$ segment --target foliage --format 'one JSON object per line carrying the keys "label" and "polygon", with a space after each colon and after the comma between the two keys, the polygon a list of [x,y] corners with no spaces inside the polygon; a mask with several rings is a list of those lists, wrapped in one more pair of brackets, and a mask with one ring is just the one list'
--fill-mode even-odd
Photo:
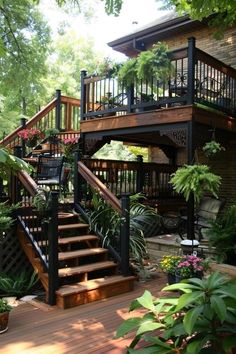
{"label": "foliage", "polygon": [[46,74],[46,68],[45,61],[49,51],[49,43],[50,41],[49,28],[43,20],[35,4],[30,0],[15,1],[15,0],[1,1],[0,12],[0,46],[1,68],[0,79],[1,83],[0,90],[0,94],[3,98],[4,102],[4,106],[1,110],[0,116],[7,116],[7,112],[17,112],[16,118],[20,114],[29,115],[34,114],[40,103],[40,97],[45,91],[40,79]]}
{"label": "foliage", "polygon": [[176,267],[179,261],[182,260],[182,256],[169,255],[164,255],[160,261],[159,265],[162,270],[166,273],[168,273],[174,275],[175,275],[176,271]]}
{"label": "foliage", "polygon": [[[94,208],[90,215],[90,228],[100,233],[103,237],[103,242],[106,246],[110,244],[117,249],[119,238],[120,233],[121,219],[119,213],[113,209],[104,201],[100,198],[98,194],[94,193],[92,203]],[[154,210],[137,202],[137,197],[140,198],[140,195],[136,195],[131,198],[130,215],[130,251],[133,258],[140,261],[142,257],[146,256],[146,246],[144,236],[146,228],[158,217]]]}
{"label": "foliage", "polygon": [[[226,354],[230,352],[231,348],[236,348],[235,328],[236,320],[236,279],[230,279],[225,276],[218,273],[214,273],[203,279],[192,278],[183,282],[165,287],[161,291],[176,291],[183,292],[182,296],[178,293],[176,297],[166,295],[155,299],[150,292],[146,290],[143,295],[131,303],[130,310],[131,311],[141,308],[145,308],[145,313],[142,311],[141,315],[125,320],[118,329],[116,333],[116,338],[120,338],[131,332],[136,331],[134,338],[128,348],[128,353],[147,354],[152,354],[156,353],[163,354],[175,353],[182,354]],[[148,346],[139,350],[135,348],[141,340],[144,340]]]}
{"label": "foliage", "polygon": [[135,156],[132,151],[130,153],[130,149],[121,142],[113,141],[111,141],[110,144],[106,144],[97,152],[93,155],[94,158],[98,158],[103,159],[101,158],[107,159],[122,160],[135,160]]}
{"label": "foliage", "polygon": [[7,180],[11,173],[16,174],[18,171],[23,170],[29,173],[32,171],[32,167],[26,163],[26,162],[19,158],[9,153],[9,152],[5,147],[1,147],[3,148],[0,148],[0,176],[3,180]]}
{"label": "foliage", "polygon": [[19,298],[28,294],[29,290],[35,285],[38,280],[37,273],[33,273],[30,277],[25,272],[21,272],[20,274],[12,276],[1,274],[0,277],[0,288],[1,296],[15,296]]}
{"label": "foliage", "polygon": [[165,0],[165,3],[170,6],[174,6],[179,14],[188,14],[192,19],[202,20],[214,14],[214,16],[210,19],[209,24],[215,28],[217,37],[221,37],[225,30],[233,25],[236,19],[236,1],[220,0],[194,0],[190,1],[186,0]]}
{"label": "foliage", "polygon": [[127,88],[128,88],[132,85],[133,85],[136,80],[137,76],[137,58],[130,58],[125,62],[123,63],[118,72],[118,80]]}
{"label": "foliage", "polygon": [[17,135],[24,140],[30,140],[36,137],[37,139],[42,138],[43,138],[44,134],[38,129],[30,128],[32,129],[23,129],[18,132]]}
{"label": "foliage", "polygon": [[167,80],[171,74],[172,70],[172,66],[167,51],[168,49],[166,45],[158,41],[150,50],[143,51],[135,58],[129,59],[124,63],[122,64],[118,73],[118,79],[124,86],[128,88],[137,81],[144,80],[151,81],[153,78],[157,80]]}
{"label": "foliage", "polygon": [[37,193],[34,197],[33,200],[33,205],[39,213],[44,213],[51,209],[51,191],[48,191],[42,188],[38,188]]}
{"label": "foliage", "polygon": [[61,140],[61,143],[63,147],[63,153],[65,157],[68,162],[73,162],[73,154],[77,151],[79,151],[79,137],[71,137],[67,138],[63,138],[65,139]]}
{"label": "foliage", "polygon": [[[14,205],[8,205],[7,202],[4,202],[0,203],[0,233],[7,230],[11,228],[14,222],[13,217],[12,219],[12,214],[19,206],[18,204]],[[0,234],[0,238],[1,240],[1,236]]]}
{"label": "foliage", "polygon": [[214,140],[213,140],[209,142],[208,142],[204,145],[202,149],[205,155],[208,157],[214,156],[216,154],[221,151],[224,151],[225,149],[222,145]]}
{"label": "foliage", "polygon": [[234,204],[226,209],[222,215],[215,220],[211,222],[210,228],[206,229],[205,233],[209,240],[209,243],[213,248],[214,246],[217,253],[217,258],[218,262],[229,261],[229,257],[232,256],[233,260],[235,258],[236,250],[236,205]]}
{"label": "foliage", "polygon": [[56,128],[49,128],[51,129],[46,129],[44,133],[46,139],[49,138],[55,137],[58,133],[59,134],[60,131]]}
{"label": "foliage", "polygon": [[165,255],[167,256],[163,256],[159,264],[160,268],[166,273],[168,273],[174,275],[178,275],[183,279],[192,277],[196,276],[199,272],[202,273],[207,270],[208,266],[208,262],[203,259],[193,255],[181,256],[169,255]]}
{"label": "foliage", "polygon": [[180,276],[180,278],[185,279],[197,276],[198,274],[202,275],[204,271],[206,271],[208,264],[205,260],[201,258],[194,255],[188,255],[182,257],[181,261],[177,263],[176,270],[176,274]]}
{"label": "foliage", "polygon": [[145,51],[141,52],[138,57],[137,64],[137,78],[140,80],[146,80],[150,81],[153,77],[158,80],[167,80],[172,72],[172,67],[171,62],[168,55],[168,47],[163,43],[159,42],[153,45],[152,49]]}
{"label": "foliage", "polygon": [[9,312],[12,310],[12,305],[11,307],[5,299],[0,299],[0,313]]}
{"label": "foliage", "polygon": [[199,203],[200,200],[205,192],[212,193],[217,199],[217,195],[221,182],[221,177],[216,175],[212,173],[207,165],[194,165],[185,165],[182,167],[178,168],[176,172],[171,176],[170,182],[178,193],[182,193],[187,202],[192,192],[193,193],[195,202]]}
{"label": "foliage", "polygon": [[107,77],[116,77],[120,68],[122,64],[121,63],[117,63],[113,60],[108,57],[106,57],[102,61],[98,63],[97,71],[99,74],[99,75]]}

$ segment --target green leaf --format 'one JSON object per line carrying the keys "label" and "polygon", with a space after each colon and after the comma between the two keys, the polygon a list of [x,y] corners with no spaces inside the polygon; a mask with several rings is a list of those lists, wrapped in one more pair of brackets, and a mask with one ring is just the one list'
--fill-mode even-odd
{"label": "green leaf", "polygon": [[202,312],[203,308],[203,306],[197,306],[199,307],[194,307],[194,308],[188,311],[184,317],[183,322],[184,327],[186,331],[189,335],[192,334],[195,325],[197,320],[198,320],[199,316]]}
{"label": "green leaf", "polygon": [[195,291],[195,292],[187,294],[183,294],[179,299],[178,304],[176,307],[175,312],[176,312],[186,307],[190,304],[194,304],[197,300],[203,297],[203,293],[200,291]]}
{"label": "green leaf", "polygon": [[128,353],[133,354],[164,354],[173,353],[173,349],[172,348],[168,349],[163,348],[156,345],[157,346],[152,346],[145,348],[143,348],[139,350],[132,349],[128,349]]}
{"label": "green leaf", "polygon": [[213,294],[210,298],[211,307],[215,312],[219,318],[222,323],[225,320],[226,316],[227,309],[224,301],[221,297],[214,295]]}
{"label": "green leaf", "polygon": [[139,327],[137,331],[137,335],[139,335],[149,331],[152,331],[157,329],[165,327],[162,325],[164,324],[158,323],[153,323],[153,321],[149,321],[151,320],[144,322],[139,326]]}
{"label": "green leaf", "polygon": [[122,337],[131,331],[135,330],[139,325],[142,320],[143,319],[139,317],[136,317],[125,320],[120,326],[119,326],[116,333],[115,338],[119,338]]}
{"label": "green leaf", "polygon": [[153,297],[151,293],[149,291],[145,290],[144,294],[141,297],[137,298],[137,301],[145,308],[153,312],[155,311],[155,307],[153,301]]}

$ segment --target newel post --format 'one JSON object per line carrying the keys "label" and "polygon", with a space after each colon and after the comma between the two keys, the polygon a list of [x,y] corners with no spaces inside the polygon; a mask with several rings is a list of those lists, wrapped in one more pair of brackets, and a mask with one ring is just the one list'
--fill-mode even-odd
{"label": "newel post", "polygon": [[82,183],[82,179],[79,173],[78,168],[78,161],[80,161],[80,154],[77,150],[74,155],[74,204],[80,204],[80,203],[82,199],[82,187],[81,189]]}
{"label": "newel post", "polygon": [[49,252],[48,265],[48,302],[51,306],[56,304],[56,291],[58,288],[58,192],[52,191],[51,194],[51,206],[49,222],[48,227]]}
{"label": "newel post", "polygon": [[[11,174],[11,176],[9,185],[8,189],[9,188],[8,194],[10,195],[12,203],[16,203],[15,204],[21,201],[21,198],[20,187],[18,179],[16,175]],[[23,150],[21,146],[15,146],[14,149],[14,156],[19,157],[17,158],[22,158]]]}
{"label": "newel post", "polygon": [[[195,238],[194,231],[194,224],[195,218],[194,213],[195,215],[194,206],[194,196],[192,192],[187,203],[187,238],[189,239],[193,239]],[[193,136],[194,136],[193,132],[193,128],[194,126],[192,121],[191,120],[188,124],[187,129],[187,138],[188,158],[188,164],[191,165],[194,163],[194,145]]]}
{"label": "newel post", "polygon": [[194,37],[190,37],[188,40],[188,78],[187,83],[188,89],[187,100],[187,104],[192,104],[194,103],[195,89],[195,71],[196,51],[196,45],[195,47],[196,41]]}
{"label": "newel post", "polygon": [[56,109],[55,124],[56,130],[57,128],[60,132],[61,124],[61,90],[57,89],[56,92]]}
{"label": "newel post", "polygon": [[[21,139],[22,153],[22,157],[25,157],[26,153],[26,149],[25,140],[23,139]],[[22,117],[21,119],[20,117],[20,124],[22,129],[25,129],[26,125],[27,119]]]}
{"label": "newel post", "polygon": [[87,74],[87,71],[85,70],[81,70],[81,91],[80,108],[80,119],[81,121],[85,120],[84,114],[86,113],[86,86],[84,80]]}
{"label": "newel post", "polygon": [[129,261],[129,254],[130,232],[130,200],[128,195],[122,195],[121,200],[121,205],[122,209],[121,220],[120,240],[120,244],[121,266],[121,271],[124,276],[128,276],[130,274]]}

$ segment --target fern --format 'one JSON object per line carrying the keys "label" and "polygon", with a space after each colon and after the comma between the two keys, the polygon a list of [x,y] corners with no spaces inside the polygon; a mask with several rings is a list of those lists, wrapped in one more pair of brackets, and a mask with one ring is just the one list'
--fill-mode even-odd
{"label": "fern", "polygon": [[194,200],[197,204],[205,193],[210,193],[217,198],[219,189],[221,182],[221,177],[216,175],[212,173],[207,165],[185,165],[177,170],[174,174],[171,175],[170,183],[172,184],[174,189],[179,193],[183,194],[186,201],[188,201],[191,194],[195,195],[194,196]]}

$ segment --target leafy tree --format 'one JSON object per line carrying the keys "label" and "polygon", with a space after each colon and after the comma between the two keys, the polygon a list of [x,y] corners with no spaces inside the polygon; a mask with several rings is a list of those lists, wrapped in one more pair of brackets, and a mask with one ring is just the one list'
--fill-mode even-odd
{"label": "leafy tree", "polygon": [[236,20],[236,1],[222,0],[190,0],[192,1],[186,0],[164,0],[167,6],[174,6],[178,12],[178,13],[183,14],[189,14],[190,17],[194,19],[201,20],[208,17],[213,14],[214,14],[213,18],[211,19],[209,24],[217,28],[216,36],[220,36],[227,28],[233,25]]}
{"label": "leafy tree", "polygon": [[39,96],[43,94],[44,90],[40,78],[46,74],[46,70],[45,61],[48,54],[49,48],[50,35],[49,28],[43,20],[41,15],[32,0],[26,0],[18,1],[10,0],[8,1],[0,0],[0,59],[1,63],[0,82],[0,91],[2,108],[0,115],[0,121],[11,112],[16,112],[19,119],[19,114],[32,115],[35,111],[39,101]]}
{"label": "leafy tree", "polygon": [[48,73],[47,77],[42,79],[43,85],[47,87],[48,98],[50,97],[55,93],[55,88],[59,88],[62,90],[63,94],[71,96],[78,97],[78,93],[80,89],[80,71],[85,68],[89,73],[93,73],[96,71],[98,64],[102,57],[102,54],[95,52],[93,39],[78,37],[78,34],[74,31],[70,30],[66,31],[61,30],[57,38],[54,40],[52,54],[48,59],[47,63],[48,67]]}

